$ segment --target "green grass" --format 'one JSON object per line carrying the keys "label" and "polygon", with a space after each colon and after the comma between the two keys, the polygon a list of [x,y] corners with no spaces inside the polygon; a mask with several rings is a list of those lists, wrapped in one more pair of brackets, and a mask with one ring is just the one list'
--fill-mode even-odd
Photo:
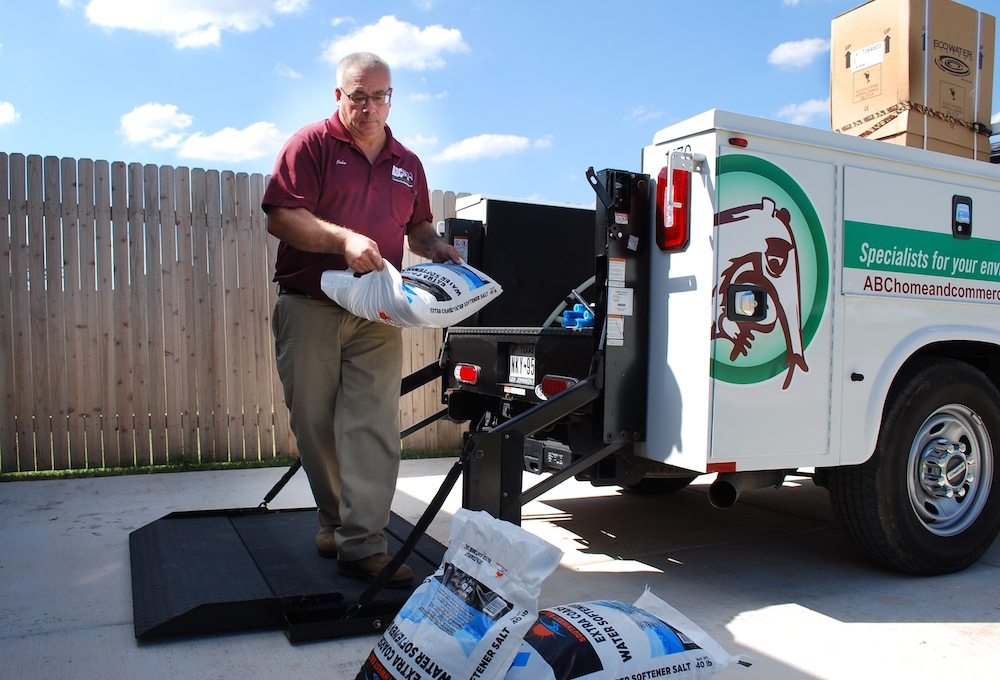
{"label": "green grass", "polygon": [[[261,461],[250,460],[226,462],[199,462],[183,459],[175,463],[163,465],[98,468],[18,472],[0,472],[0,482],[81,478],[149,474],[211,470],[260,468],[267,467],[289,467],[296,459],[291,456],[281,456]],[[461,451],[453,450],[404,449],[400,456],[404,460],[451,457],[457,457]]]}
{"label": "green grass", "polygon": [[405,460],[452,457],[458,457],[461,452],[459,449],[450,450],[422,449],[404,449],[400,457]]}

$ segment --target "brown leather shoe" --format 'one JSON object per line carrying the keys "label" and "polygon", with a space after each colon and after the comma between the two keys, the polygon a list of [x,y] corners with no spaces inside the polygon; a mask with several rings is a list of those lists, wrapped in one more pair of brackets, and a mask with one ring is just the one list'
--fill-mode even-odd
{"label": "brown leather shoe", "polygon": [[334,534],[337,527],[331,526],[322,526],[316,536],[316,543],[318,552],[322,557],[333,558],[337,558],[337,549]]}
{"label": "brown leather shoe", "polygon": [[[362,579],[372,582],[392,559],[387,553],[377,553],[361,559],[352,561],[337,560],[337,573],[343,576]],[[384,585],[389,588],[405,588],[411,586],[413,579],[413,573],[410,567],[403,563]]]}

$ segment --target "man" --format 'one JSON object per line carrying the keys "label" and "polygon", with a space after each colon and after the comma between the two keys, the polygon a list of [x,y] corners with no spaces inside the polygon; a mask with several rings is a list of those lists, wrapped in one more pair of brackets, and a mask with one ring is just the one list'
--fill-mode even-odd
{"label": "man", "polygon": [[[321,556],[336,557],[338,574],[372,581],[390,560],[384,534],[397,477],[400,451],[398,415],[402,349],[400,329],[361,319],[340,308],[322,293],[319,280],[326,269],[350,269],[360,273],[384,269],[384,258],[400,268],[405,235],[410,250],[435,262],[459,261],[459,253],[435,233],[424,171],[418,158],[393,138],[386,123],[392,92],[389,66],[373,53],[354,53],[337,65],[336,112],[328,119],[304,127],[287,142],[278,157],[262,203],[268,215],[268,231],[280,239],[275,271],[280,293],[273,315],[277,365],[301,458],[317,504],[320,528],[315,540]],[[404,564],[389,578],[388,587],[406,587],[412,583],[412,570]]]}

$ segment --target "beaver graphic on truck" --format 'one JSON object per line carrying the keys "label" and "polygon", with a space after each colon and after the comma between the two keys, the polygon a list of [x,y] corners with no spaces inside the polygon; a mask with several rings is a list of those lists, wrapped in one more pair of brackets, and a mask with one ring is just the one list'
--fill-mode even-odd
{"label": "beaver graphic on truck", "polygon": [[[757,334],[770,334],[779,324],[784,336],[787,369],[782,389],[789,388],[795,367],[809,371],[804,355],[802,332],[799,266],[795,238],[791,228],[791,217],[787,208],[778,208],[772,198],[762,197],[760,203],[745,205],[721,211],[715,215],[716,226],[725,227],[727,250],[742,253],[729,260],[729,265],[721,272],[719,283],[713,291],[718,304],[718,313],[712,329],[712,339],[725,339],[733,344],[729,359],[732,363],[751,352]],[[731,284],[747,284],[759,287],[767,292],[768,308],[763,320],[734,321],[728,313],[726,291]]]}

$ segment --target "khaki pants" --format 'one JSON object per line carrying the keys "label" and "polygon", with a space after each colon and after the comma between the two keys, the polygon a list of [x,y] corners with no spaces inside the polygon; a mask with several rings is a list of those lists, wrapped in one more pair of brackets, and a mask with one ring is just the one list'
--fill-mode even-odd
{"label": "khaki pants", "polygon": [[334,527],[339,559],[347,561],[360,559],[388,549],[383,531],[388,522],[399,467],[400,447],[398,414],[401,376],[401,330],[356,317],[333,303],[301,296],[279,295],[272,319],[276,348],[276,362],[290,416],[290,422],[317,506],[321,525]]}

